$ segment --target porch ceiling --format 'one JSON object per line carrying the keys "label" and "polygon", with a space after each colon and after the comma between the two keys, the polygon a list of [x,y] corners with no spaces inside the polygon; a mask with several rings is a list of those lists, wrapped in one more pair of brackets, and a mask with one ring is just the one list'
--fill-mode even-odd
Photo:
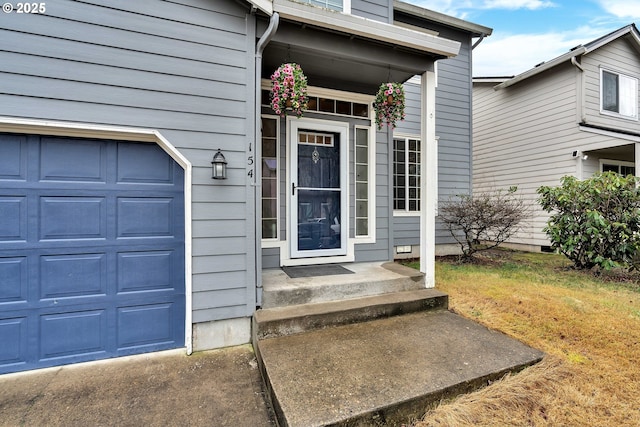
{"label": "porch ceiling", "polygon": [[262,78],[269,78],[272,72],[284,62],[295,62],[300,64],[308,78],[310,85],[340,90],[369,94],[374,95],[381,83],[389,81],[403,82],[415,75],[433,69],[433,62],[443,56],[410,49],[387,43],[367,39],[336,31],[332,31],[294,22],[281,21],[278,31],[263,53]]}

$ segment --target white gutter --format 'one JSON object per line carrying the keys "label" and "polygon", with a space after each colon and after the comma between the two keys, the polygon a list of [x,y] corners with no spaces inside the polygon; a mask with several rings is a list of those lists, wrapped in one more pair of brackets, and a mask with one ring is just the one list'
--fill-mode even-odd
{"label": "white gutter", "polygon": [[254,220],[256,248],[255,252],[256,304],[261,305],[261,295],[258,290],[262,285],[262,278],[261,274],[262,268],[261,239],[262,241],[261,209],[258,207],[261,206],[261,140],[262,135],[261,130],[261,91],[262,57],[264,49],[276,33],[279,23],[279,14],[275,12],[271,16],[269,24],[264,33],[256,44],[255,63],[255,123],[254,146],[254,174],[252,180],[252,184],[254,188],[254,200],[255,212]]}
{"label": "white gutter", "polygon": [[424,52],[450,57],[456,56],[460,48],[460,43],[420,31],[413,30],[402,27],[349,14],[334,11],[288,0],[273,0],[273,11],[280,14],[281,18],[326,29],[337,31],[352,35],[405,47]]}

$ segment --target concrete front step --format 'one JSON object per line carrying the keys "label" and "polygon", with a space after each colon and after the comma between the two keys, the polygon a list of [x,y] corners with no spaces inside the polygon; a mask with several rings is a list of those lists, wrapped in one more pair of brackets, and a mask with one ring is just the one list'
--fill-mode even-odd
{"label": "concrete front step", "polygon": [[442,399],[479,388],[511,371],[516,371],[541,360],[543,353],[501,334],[445,310],[432,310],[327,328],[291,335],[262,339],[254,341],[264,379],[280,426],[289,427],[394,425],[414,420],[423,415],[429,405]]}
{"label": "concrete front step", "polygon": [[355,274],[326,275],[328,276],[291,278],[282,269],[268,269],[262,271],[262,308],[271,308],[305,304],[344,300],[382,294],[421,289],[425,288],[424,275],[417,270],[392,262],[372,262],[370,263],[356,263],[340,264],[345,268]]}
{"label": "concrete front step", "polygon": [[406,291],[338,301],[290,306],[258,310],[254,315],[254,340],[294,334],[328,327],[360,322],[421,311],[448,308],[448,295],[435,289],[419,289],[421,290]]}

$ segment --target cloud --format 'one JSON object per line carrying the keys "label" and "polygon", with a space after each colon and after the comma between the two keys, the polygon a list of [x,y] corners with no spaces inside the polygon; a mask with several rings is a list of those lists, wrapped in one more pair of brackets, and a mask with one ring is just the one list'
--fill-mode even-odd
{"label": "cloud", "polygon": [[556,6],[553,2],[549,1],[535,0],[485,0],[483,4],[479,7],[486,9],[507,9],[511,10],[520,9],[525,9],[534,10]]}
{"label": "cloud", "polygon": [[637,0],[599,0],[598,2],[601,7],[607,12],[619,18],[640,18],[640,2]]}
{"label": "cloud", "polygon": [[468,15],[470,11],[477,10],[501,9],[512,10],[524,9],[533,10],[554,7],[557,5],[551,1],[545,0],[406,0],[408,2],[427,9],[436,11],[464,19]]}
{"label": "cloud", "polygon": [[[570,31],[533,34],[507,34],[497,31],[491,36],[484,40],[473,52],[473,77],[504,76],[510,76],[519,74],[532,68],[539,63],[548,61],[567,52],[572,48],[595,39],[606,33],[598,29],[583,27]],[[576,34],[580,34],[580,38],[576,38]]]}
{"label": "cloud", "polygon": [[467,10],[475,8],[472,0],[406,0],[408,2],[421,7],[463,19],[464,19],[468,16]]}

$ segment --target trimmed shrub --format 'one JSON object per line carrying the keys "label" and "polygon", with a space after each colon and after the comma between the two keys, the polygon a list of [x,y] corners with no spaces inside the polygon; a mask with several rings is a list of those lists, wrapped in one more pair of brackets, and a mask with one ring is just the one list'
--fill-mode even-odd
{"label": "trimmed shrub", "polygon": [[614,172],[597,173],[589,179],[581,181],[571,176],[566,176],[561,179],[561,186],[557,187],[543,186],[538,188],[539,202],[544,210],[552,214],[544,229],[551,241],[552,246],[570,259],[577,269],[590,269],[597,266],[607,270],[620,265],[633,268],[635,255],[640,247],[640,192],[636,178],[630,175],[625,177]]}

